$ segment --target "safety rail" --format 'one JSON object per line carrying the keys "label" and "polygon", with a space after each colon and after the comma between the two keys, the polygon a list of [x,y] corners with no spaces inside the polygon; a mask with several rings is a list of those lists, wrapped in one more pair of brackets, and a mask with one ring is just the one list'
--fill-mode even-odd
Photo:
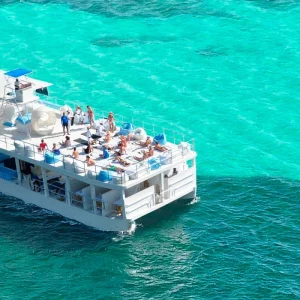
{"label": "safety rail", "polygon": [[[37,145],[25,141],[21,141],[4,135],[0,135],[0,146],[9,151],[13,151],[18,154],[20,154],[38,161],[46,161],[46,155],[52,155],[53,163],[48,163],[51,165],[64,168],[65,170],[69,170],[79,174],[84,173],[87,178],[98,179],[99,172],[102,170],[108,170],[108,168],[96,163],[94,166],[87,166],[85,162],[81,160],[78,160],[68,155],[55,155],[50,151],[40,151]],[[174,149],[170,149],[162,153],[162,155],[150,157],[150,158],[132,164],[133,169],[127,170],[119,173],[111,172],[112,176],[113,184],[123,184],[132,179],[137,179],[143,174],[147,174],[154,170],[161,168],[161,166],[172,163],[178,158],[183,157],[191,150],[194,151],[194,139],[187,141],[185,146],[182,144],[176,145]]]}
{"label": "safety rail", "polygon": [[[119,114],[114,114],[115,122],[118,126],[120,126],[125,122],[127,122],[132,124],[134,129],[141,128],[143,128],[149,136],[154,136],[160,133],[164,133],[169,137],[167,138],[175,144],[177,144],[181,142],[186,141],[186,138],[184,134],[179,133],[179,130],[183,131],[182,130],[182,129],[175,130],[165,129],[167,128],[162,128],[152,123],[149,123],[144,121],[140,121],[136,119],[132,118],[134,117],[129,118]],[[102,110],[102,111],[95,114],[95,120],[100,119],[107,119],[109,112],[105,111]],[[148,133],[150,132],[151,134]]]}
{"label": "safety rail", "polygon": [[[176,144],[183,141],[187,141],[189,139],[185,135],[181,133],[184,129],[179,127],[174,130],[168,129],[163,127],[163,128],[152,123],[141,121],[132,117],[130,118],[114,112],[114,116],[116,124],[121,125],[125,122],[129,122],[129,123],[133,124],[134,128],[141,128],[145,129],[148,134],[154,136],[159,133],[164,133],[167,135],[169,140]],[[39,100],[47,106],[58,111],[58,113],[61,106],[62,108],[61,100],[53,97],[46,97],[50,100],[43,100],[45,99]],[[94,109],[95,120],[100,119],[106,119],[111,111],[99,110]],[[65,104],[71,107],[74,106],[74,101],[63,100]],[[85,107],[85,104],[78,102],[78,106]],[[88,112],[83,112],[86,113]]]}
{"label": "safety rail", "polygon": [[[50,152],[53,157],[53,161],[50,165],[61,167],[79,174],[84,173],[87,178],[98,179],[99,172],[102,170],[107,170],[107,168],[96,163],[94,166],[90,166],[88,167],[84,161],[76,159],[67,155],[55,155],[49,151],[43,152],[38,150],[38,146],[34,144],[14,139],[4,135],[0,135],[0,146],[4,146],[3,148],[9,151],[13,151],[18,154],[21,154],[38,161],[46,161],[46,154]],[[186,142],[186,147],[178,145],[177,152],[172,149],[164,152],[164,156],[156,156],[133,164],[134,170],[129,170],[120,173],[112,172],[110,173],[117,173],[112,175],[113,184],[123,184],[132,179],[137,179],[143,174],[147,174],[154,170],[161,168],[162,165],[173,163],[177,158],[185,156],[190,150],[194,151],[194,142],[192,139],[190,142]],[[19,146],[23,144],[23,148]]]}

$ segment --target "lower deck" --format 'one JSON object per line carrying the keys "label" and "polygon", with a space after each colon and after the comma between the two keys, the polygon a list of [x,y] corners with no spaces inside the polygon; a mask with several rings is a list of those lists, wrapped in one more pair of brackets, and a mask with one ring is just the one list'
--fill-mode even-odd
{"label": "lower deck", "polygon": [[128,231],[135,220],[160,208],[182,197],[194,198],[196,191],[196,175],[195,166],[186,163],[181,163],[175,168],[170,169],[160,173],[136,185],[126,189],[115,190],[105,187],[98,186],[92,182],[85,182],[77,178],[74,178],[37,165],[32,164],[18,158],[2,155],[0,166],[0,192],[21,199],[27,203],[31,203],[87,225],[101,230],[112,231]]}

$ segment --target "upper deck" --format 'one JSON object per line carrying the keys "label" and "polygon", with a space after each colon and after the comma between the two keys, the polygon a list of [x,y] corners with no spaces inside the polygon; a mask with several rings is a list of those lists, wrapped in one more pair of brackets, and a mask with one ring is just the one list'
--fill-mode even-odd
{"label": "upper deck", "polygon": [[[84,150],[88,143],[87,132],[88,124],[74,124],[70,129],[71,146],[66,148],[59,145],[64,139],[60,117],[62,115],[59,106],[47,101],[43,101],[35,94],[27,101],[17,103],[14,96],[4,95],[1,105],[2,114],[0,116],[3,117],[3,112],[7,106],[18,106],[18,116],[25,119],[29,116],[28,109],[29,105],[33,110],[35,105],[45,106],[55,114],[54,128],[51,133],[39,134],[32,130],[30,120],[21,124],[15,121],[16,126],[6,126],[2,117],[0,128],[0,147],[2,152],[9,155],[67,176],[79,178],[83,181],[92,182],[96,185],[113,189],[126,189],[165,171],[178,168],[187,161],[192,159],[196,156],[193,140],[185,141],[184,136],[170,130],[157,128],[154,124],[149,124],[145,122],[141,122],[115,114],[116,129],[111,133],[112,141],[105,143],[103,137],[95,140],[94,150],[90,155],[95,162],[94,166],[89,166],[85,163],[86,157]],[[143,152],[148,149],[140,145],[145,139],[137,140],[135,132],[127,143],[126,152],[120,157],[128,162],[127,166],[121,165],[115,158],[114,153],[120,140],[120,127],[125,122],[130,123],[135,130],[142,128],[151,139],[158,134],[165,134],[167,141],[164,146],[168,149],[162,152],[154,149],[154,156],[140,161],[136,158],[142,158]],[[56,157],[50,163],[45,158],[46,152],[39,151],[39,146],[43,138],[50,150],[55,142],[58,146],[62,155]],[[94,111],[96,123],[103,122],[104,128],[108,126],[107,116],[110,112]],[[107,170],[111,180],[105,182],[98,180],[99,172]],[[34,89],[51,85],[41,81],[25,78],[35,85]],[[109,158],[103,159],[103,146],[108,144],[111,149]],[[78,160],[71,157],[73,147],[77,148],[79,155]],[[0,89],[4,94],[8,91],[4,88],[5,83],[2,79],[2,85]],[[91,134],[96,136],[96,129],[91,127]],[[13,81],[9,81],[10,90],[13,90]]]}
{"label": "upper deck", "polygon": [[[38,148],[42,138],[51,150],[53,143],[60,144],[64,139],[61,123],[58,116],[54,130],[51,134],[43,136],[38,136],[32,132],[30,138],[26,132],[22,132],[16,127],[0,126],[0,145],[1,151],[9,155],[44,167],[65,175],[74,176],[79,176],[83,179],[96,180],[101,170],[111,170],[112,180],[110,183],[97,181],[97,185],[108,187],[115,189],[118,186],[123,188],[127,188],[156,175],[168,169],[171,169],[195,157],[193,141],[176,143],[176,136],[174,136],[175,141],[169,142],[164,145],[168,150],[164,152],[154,150],[154,156],[138,162],[135,157],[142,158],[142,151],[148,149],[140,146],[133,136],[132,140],[127,143],[126,153],[120,157],[126,161],[131,165],[127,166],[123,166],[115,160],[114,152],[120,140],[119,131],[119,126],[114,130],[112,140],[108,144],[114,149],[110,151],[110,157],[105,159],[100,157],[103,155],[103,145],[106,145],[101,137],[94,146],[94,150],[90,155],[95,162],[95,166],[89,166],[85,163],[86,157],[84,150],[86,147],[88,139],[86,135],[87,131],[87,124],[81,125],[73,125],[70,130],[71,146],[66,148],[61,146],[59,147],[62,155],[50,164],[45,162],[45,153],[39,151]],[[75,146],[80,154],[78,159],[71,158],[72,150]],[[96,129],[91,129],[91,134],[96,134]],[[111,166],[116,167],[119,172],[113,170]],[[134,123],[135,128],[140,128],[138,124]],[[102,116],[101,120],[106,121]]]}

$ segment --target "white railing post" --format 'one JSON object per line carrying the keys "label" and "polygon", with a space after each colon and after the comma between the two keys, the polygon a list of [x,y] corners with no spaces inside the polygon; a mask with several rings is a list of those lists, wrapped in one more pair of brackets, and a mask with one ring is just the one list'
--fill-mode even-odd
{"label": "white railing post", "polygon": [[91,196],[93,204],[93,211],[96,215],[97,211],[96,196],[96,192],[95,187],[94,185],[90,185],[91,192]]}
{"label": "white railing post", "polygon": [[49,196],[49,192],[47,180],[47,177],[45,169],[42,167],[41,166],[42,175],[44,190],[44,194],[47,198]]}
{"label": "white railing post", "polygon": [[125,200],[126,202],[125,191],[123,190],[122,189],[120,193],[121,193],[122,210],[123,219],[124,219],[128,218],[126,216],[126,211]]}
{"label": "white railing post", "polygon": [[18,179],[18,183],[21,184],[22,180],[22,176],[20,166],[20,162],[18,158],[15,158],[15,161],[17,173]]}
{"label": "white railing post", "polygon": [[71,205],[70,190],[70,179],[67,175],[65,178],[66,182],[65,183],[65,191],[66,203],[69,205]]}
{"label": "white railing post", "polygon": [[163,202],[164,198],[164,187],[165,189],[164,184],[164,176],[163,172],[159,175],[161,175],[161,191],[160,192],[161,202]]}

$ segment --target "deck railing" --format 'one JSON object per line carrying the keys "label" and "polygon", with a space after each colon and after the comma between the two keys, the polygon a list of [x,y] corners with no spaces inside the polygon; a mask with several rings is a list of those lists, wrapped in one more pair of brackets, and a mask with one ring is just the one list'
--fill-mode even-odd
{"label": "deck railing", "polygon": [[[120,126],[125,122],[133,124],[134,128],[141,128],[145,129],[149,136],[154,136],[160,133],[165,133],[167,136],[169,141],[177,144],[183,141],[189,140],[188,136],[187,136],[180,132],[184,130],[183,128],[177,128],[173,130],[165,128],[162,128],[156,124],[138,120],[138,119],[131,117],[127,117],[120,114],[114,114],[116,123]],[[58,103],[60,101],[50,98],[54,101],[41,100],[42,103],[49,107],[58,111],[58,113],[62,105]],[[107,119],[110,112],[103,110],[95,110],[94,112],[95,116],[95,120],[100,119]],[[66,100],[66,104],[73,106],[75,102],[67,101]],[[82,105],[81,107],[86,107]],[[86,113],[88,112],[83,112]]]}
{"label": "deck railing", "polygon": [[[94,166],[87,166],[84,161],[78,160],[69,156],[63,155],[55,155],[50,151],[43,152],[38,150],[38,145],[14,139],[5,135],[0,135],[0,146],[5,149],[30,158],[37,161],[46,161],[46,154],[51,156],[49,157],[53,159],[53,163],[48,163],[51,165],[64,168],[64,169],[72,171],[76,173],[84,173],[89,178],[98,179],[99,172],[102,170],[107,170],[107,168],[96,163]],[[122,184],[131,179],[136,179],[142,175],[149,173],[153,170],[159,169],[161,166],[172,163],[177,159],[185,156],[188,152],[190,150],[194,151],[194,141],[192,140],[183,145],[178,145],[173,149],[168,150],[162,155],[156,156],[133,164],[130,169],[118,174],[112,174],[117,172],[111,172],[113,184]],[[19,147],[23,144],[22,148]]]}

